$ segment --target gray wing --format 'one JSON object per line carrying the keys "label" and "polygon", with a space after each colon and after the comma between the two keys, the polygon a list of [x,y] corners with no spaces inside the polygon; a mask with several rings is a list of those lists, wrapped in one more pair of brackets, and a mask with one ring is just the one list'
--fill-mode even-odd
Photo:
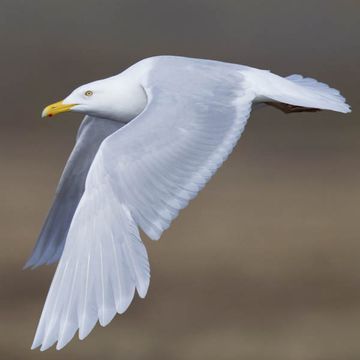
{"label": "gray wing", "polygon": [[63,250],[70,224],[77,206],[84,191],[84,187],[89,168],[102,141],[108,136],[123,126],[123,123],[110,120],[86,116],[80,126],[77,136],[75,145],[65,167],[56,191],[55,199],[44,224],[32,253],[24,267],[36,267],[45,264],[50,264],[59,260]]}

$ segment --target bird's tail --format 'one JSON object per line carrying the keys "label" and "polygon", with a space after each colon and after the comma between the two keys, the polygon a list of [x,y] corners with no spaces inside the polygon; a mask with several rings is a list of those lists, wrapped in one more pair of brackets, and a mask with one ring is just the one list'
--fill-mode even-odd
{"label": "bird's tail", "polygon": [[264,102],[274,106],[286,112],[310,111],[323,110],[330,110],[345,113],[351,112],[351,107],[347,104],[345,99],[338,90],[331,88],[326,84],[311,78],[306,78],[300,75],[296,74],[283,78],[268,71],[258,70],[252,74],[252,79],[255,79],[254,86],[259,98]]}

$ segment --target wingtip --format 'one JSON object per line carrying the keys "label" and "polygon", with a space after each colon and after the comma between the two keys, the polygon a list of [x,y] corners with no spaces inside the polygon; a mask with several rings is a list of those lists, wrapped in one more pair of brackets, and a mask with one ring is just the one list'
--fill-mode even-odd
{"label": "wingtip", "polygon": [[57,339],[54,337],[55,338],[51,338],[47,336],[46,336],[41,345],[40,350],[41,352],[45,351],[50,348],[55,344]]}
{"label": "wingtip", "polygon": [[30,256],[30,257],[26,262],[23,267],[23,270],[27,270],[28,269],[33,270],[38,267],[44,264],[44,262],[40,259],[42,258],[33,258],[33,256]]}
{"label": "wingtip", "polygon": [[63,348],[70,342],[72,338],[64,340],[59,340],[56,345],[56,347],[55,347],[57,351],[61,350]]}
{"label": "wingtip", "polygon": [[83,322],[79,325],[78,337],[81,340],[85,339],[94,328],[96,325],[98,321],[98,319],[99,318],[95,317],[91,319],[86,319],[89,321]]}
{"label": "wingtip", "polygon": [[80,328],[78,334],[78,336],[79,340],[83,340],[88,336],[95,326],[97,322],[96,321],[93,325],[86,328]]}
{"label": "wingtip", "polygon": [[42,337],[41,333],[38,328],[35,335],[33,342],[31,346],[31,350],[33,350],[39,347],[40,345],[41,347],[42,341]]}
{"label": "wingtip", "polygon": [[103,327],[107,326],[112,320],[115,316],[117,312],[115,308],[115,307],[112,309],[108,309],[108,311],[99,311],[98,314],[99,324]]}
{"label": "wingtip", "polygon": [[146,281],[145,281],[138,286],[137,287],[136,289],[138,294],[141,299],[142,297],[142,299],[146,297],[149,287],[150,282],[150,278]]}
{"label": "wingtip", "polygon": [[41,344],[36,344],[34,343],[32,344],[30,349],[33,350],[37,349],[40,345]]}
{"label": "wingtip", "polygon": [[25,263],[22,268],[24,270],[26,270],[30,268],[33,269],[34,264],[32,262],[30,257]]}
{"label": "wingtip", "polygon": [[45,351],[51,347],[52,347],[54,343],[48,343],[50,344],[43,343],[40,348],[41,353],[42,352]]}
{"label": "wingtip", "polygon": [[88,334],[80,332],[79,333],[78,338],[80,339],[78,340],[82,340],[81,341],[85,339],[86,338]]}
{"label": "wingtip", "polygon": [[130,305],[134,297],[135,293],[135,286],[134,286],[129,294],[120,299],[119,300],[116,304],[116,309],[117,313],[121,314],[125,313],[128,308]]}

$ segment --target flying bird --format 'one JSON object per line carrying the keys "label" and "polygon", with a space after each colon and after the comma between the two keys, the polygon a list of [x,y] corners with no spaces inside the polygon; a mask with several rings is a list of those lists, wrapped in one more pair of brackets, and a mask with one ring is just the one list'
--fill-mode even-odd
{"label": "flying bird", "polygon": [[86,114],[77,133],[76,143],[63,172],[56,193],[55,199],[26,267],[34,267],[59,261],[39,322],[32,348],[47,349],[57,342],[56,349],[62,349],[79,330],[79,339],[85,338],[98,321],[103,326],[107,325],[117,313],[122,313],[128,308],[136,291],[142,299],[147,293],[150,276],[148,256],[139,234],[141,228],[150,239],[157,240],[178,214],[195,197],[230,154],[242,133],[252,108],[266,104],[288,113],[306,111],[331,110],[344,113],[350,112],[350,108],[338,91],[313,79],[294,74],[285,78],[267,71],[246,66],[215,61],[172,56],[157,56],[142,60],[115,76],[80,86],[63,100],[45,107],[42,117],[50,117],[66,111],[72,111]]}

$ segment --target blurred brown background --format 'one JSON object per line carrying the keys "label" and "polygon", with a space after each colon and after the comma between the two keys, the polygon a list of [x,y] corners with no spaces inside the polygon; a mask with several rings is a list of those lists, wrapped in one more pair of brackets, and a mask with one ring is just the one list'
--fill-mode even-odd
{"label": "blurred brown background", "polygon": [[[1,183],[0,222],[0,359],[61,359],[196,360],[242,359],[250,360],[360,360],[360,251],[359,186],[360,124],[358,120],[360,51],[359,46],[360,1],[227,1],[161,1],[129,0],[107,1],[1,1],[0,14]],[[75,87],[83,83],[116,74],[141,58],[159,54],[170,54],[215,59],[269,69],[281,75],[297,73],[316,78],[341,90],[353,107],[353,113],[348,115],[326,112],[285,115],[272,108],[255,111],[244,135],[233,154],[204,190],[179,217],[158,243],[144,239],[149,252],[152,269],[152,280],[147,298],[143,301],[137,299],[123,316],[117,316],[107,328],[97,327],[85,341],[74,340],[62,351],[30,351],[30,346],[55,267],[43,267],[33,271],[22,271],[22,267],[33,246],[52,199],[58,179],[71,148],[81,115],[68,114],[49,120],[39,119],[42,108],[49,103],[62,98]]]}

